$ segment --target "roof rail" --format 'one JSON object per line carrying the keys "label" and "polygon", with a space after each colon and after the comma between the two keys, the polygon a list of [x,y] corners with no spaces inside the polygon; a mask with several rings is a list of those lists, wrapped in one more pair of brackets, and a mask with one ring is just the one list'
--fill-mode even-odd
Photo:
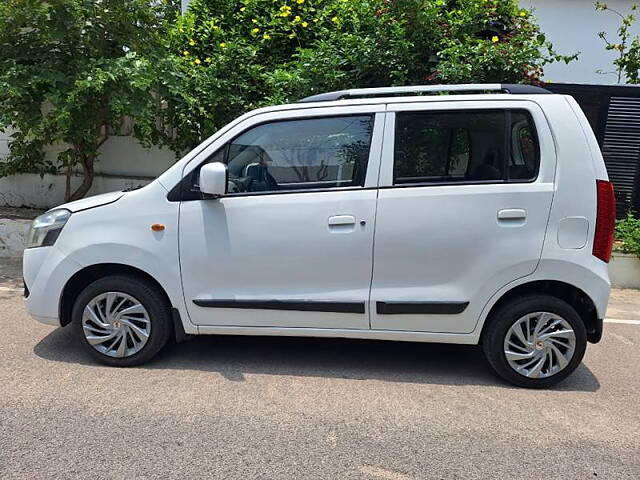
{"label": "roof rail", "polygon": [[330,92],[318,94],[301,99],[298,103],[333,101],[350,98],[354,98],[372,96],[392,96],[402,94],[432,93],[447,92],[499,92],[513,94],[550,94],[551,92],[543,88],[531,85],[517,84],[455,84],[451,85],[430,85],[355,89]]}

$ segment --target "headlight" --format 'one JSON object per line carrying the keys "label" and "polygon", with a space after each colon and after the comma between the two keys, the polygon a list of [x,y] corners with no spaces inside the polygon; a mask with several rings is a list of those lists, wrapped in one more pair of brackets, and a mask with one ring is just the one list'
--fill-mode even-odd
{"label": "headlight", "polygon": [[57,209],[46,213],[36,218],[33,222],[26,241],[26,248],[30,248],[53,245],[58,237],[62,229],[71,215],[71,211],[64,209]]}

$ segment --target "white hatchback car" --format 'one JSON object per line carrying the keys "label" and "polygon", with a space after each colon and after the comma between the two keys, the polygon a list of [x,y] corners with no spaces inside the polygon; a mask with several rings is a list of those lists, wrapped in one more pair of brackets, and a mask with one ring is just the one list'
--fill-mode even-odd
{"label": "white hatchback car", "polygon": [[144,188],[92,197],[52,209],[34,221],[24,256],[25,296],[30,315],[44,323],[61,326],[72,324],[80,341],[97,360],[116,366],[136,365],[151,359],[170,340],[196,334],[271,335],[355,338],[482,345],[491,366],[505,379],[520,386],[544,387],[563,379],[581,363],[587,342],[599,342],[610,289],[607,268],[613,241],[615,202],[598,144],[582,111],[571,97],[552,94],[538,87],[498,84],[409,87],[354,90],[315,95],[296,103],[252,111],[226,126]]}

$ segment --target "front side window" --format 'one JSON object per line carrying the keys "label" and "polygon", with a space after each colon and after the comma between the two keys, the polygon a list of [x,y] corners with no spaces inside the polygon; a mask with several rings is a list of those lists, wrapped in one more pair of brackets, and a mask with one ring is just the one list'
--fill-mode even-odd
{"label": "front side window", "polygon": [[222,161],[227,164],[229,173],[228,193],[275,192],[279,191],[362,186],[364,183],[373,127],[373,115],[359,115],[278,121],[261,124],[244,132],[212,156],[209,161]]}
{"label": "front side window", "polygon": [[536,178],[539,161],[539,149],[532,120],[527,112],[516,110],[475,110],[471,111],[405,112],[396,113],[394,159],[394,185],[408,184],[474,182],[530,181]]}

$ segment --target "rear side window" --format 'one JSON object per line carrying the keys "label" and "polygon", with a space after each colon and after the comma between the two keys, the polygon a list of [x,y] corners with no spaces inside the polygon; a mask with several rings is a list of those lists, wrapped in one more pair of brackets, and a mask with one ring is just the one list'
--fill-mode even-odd
{"label": "rear side window", "polygon": [[509,165],[509,180],[530,180],[536,178],[539,165],[539,148],[536,134],[533,123],[529,115],[526,113],[515,111],[511,113],[511,137],[512,147],[510,152]]}
{"label": "rear side window", "polygon": [[394,161],[394,184],[455,183],[459,182],[470,183],[503,182],[507,181],[526,182],[536,179],[539,165],[539,148],[532,119],[526,111],[516,110],[473,110],[469,111],[401,112],[396,114]]}

